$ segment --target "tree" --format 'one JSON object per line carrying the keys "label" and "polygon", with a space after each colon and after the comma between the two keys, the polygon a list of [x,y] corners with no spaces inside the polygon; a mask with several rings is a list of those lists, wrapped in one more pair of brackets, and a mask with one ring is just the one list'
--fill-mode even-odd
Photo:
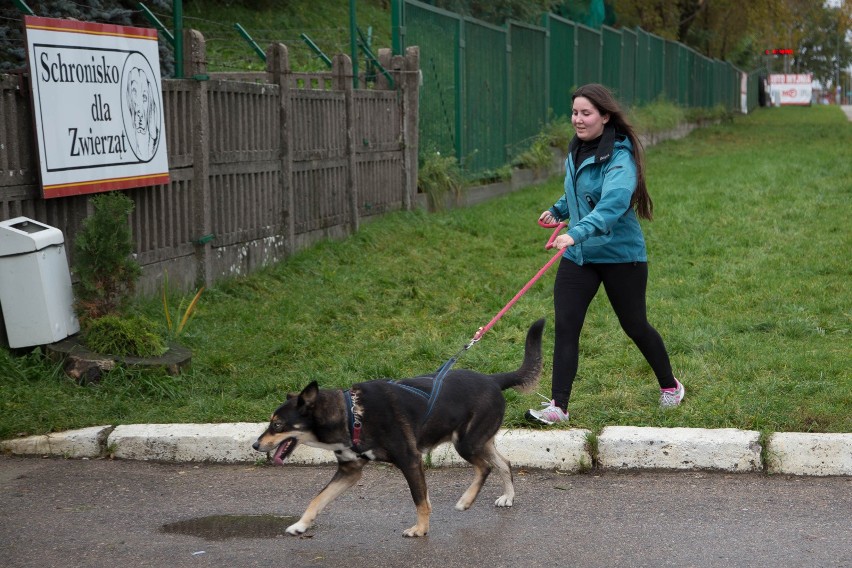
{"label": "tree", "polygon": [[617,21],[617,25],[624,27],[639,27],[646,31],[670,40],[676,40],[681,17],[679,9],[679,2],[673,7],[671,0],[615,0],[614,4]]}
{"label": "tree", "polygon": [[852,2],[844,2],[841,7],[827,7],[821,2],[810,0],[755,0],[747,2],[740,0],[678,0],[674,3],[668,0],[613,0],[618,26],[631,27],[638,26],[647,31],[665,38],[679,41],[708,57],[728,60],[746,71],[763,66],[766,62],[763,55],[765,49],[786,48],[795,50],[794,67],[801,72],[814,72],[816,76],[837,77],[838,70],[849,64],[849,45],[845,38],[850,29],[850,14]]}
{"label": "tree", "polygon": [[835,88],[838,84],[841,72],[852,63],[852,47],[847,39],[850,29],[850,17],[842,8],[819,7],[812,15],[811,21],[801,26],[801,37],[796,48],[795,63],[797,70],[805,70],[813,73],[815,78],[826,87]]}
{"label": "tree", "polygon": [[451,11],[495,24],[500,25],[511,19],[531,23],[537,23],[542,13],[549,10],[550,0],[434,0],[429,4]]}
{"label": "tree", "polygon": [[[134,0],[92,0],[86,3],[63,0],[27,0],[27,4],[37,16],[74,19],[84,21],[141,27],[153,27],[138,9],[138,2]],[[4,21],[4,26],[0,27],[0,72],[23,69],[26,65],[26,54],[23,19],[24,14],[12,6],[0,8],[0,20]],[[159,43],[160,51],[161,72],[164,76],[172,75],[174,66],[173,51],[161,36]],[[150,8],[171,12],[171,0],[146,0],[145,4]]]}

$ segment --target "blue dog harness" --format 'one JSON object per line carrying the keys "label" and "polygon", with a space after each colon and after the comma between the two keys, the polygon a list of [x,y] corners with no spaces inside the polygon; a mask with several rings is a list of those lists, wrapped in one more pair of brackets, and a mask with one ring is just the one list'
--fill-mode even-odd
{"label": "blue dog harness", "polygon": [[[362,422],[362,416],[360,411],[356,408],[358,401],[358,394],[351,389],[342,389],[347,415],[353,451],[361,457],[364,455],[361,446]],[[431,401],[430,395],[419,389],[393,381],[387,381],[391,384]]]}

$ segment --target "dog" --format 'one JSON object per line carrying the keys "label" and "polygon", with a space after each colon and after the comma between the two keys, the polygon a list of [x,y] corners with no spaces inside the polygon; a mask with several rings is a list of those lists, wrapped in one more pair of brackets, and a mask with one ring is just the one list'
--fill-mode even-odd
{"label": "dog", "polygon": [[503,484],[503,494],[494,502],[497,507],[512,507],[515,495],[510,462],[496,450],[495,437],[502,424],[506,405],[502,391],[511,388],[524,392],[533,390],[538,383],[542,367],[541,343],[545,320],[541,319],[533,324],[527,332],[523,362],[516,371],[487,375],[470,370],[450,370],[441,382],[438,397],[429,400],[437,373],[396,381],[379,379],[355,384],[349,389],[320,389],[316,381],[309,383],[299,394],[291,393],[271,417],[269,425],[252,446],[258,452],[273,452],[272,461],[280,466],[299,443],[335,452],[338,466],[333,478],[311,502],[299,520],[285,530],[289,535],[300,535],[310,528],[321,511],[334,499],[359,481],[364,466],[371,461],[389,462],[401,470],[408,483],[416,507],[417,523],[402,532],[405,537],[419,537],[428,534],[431,511],[424,471],[423,454],[442,443],[451,441],[459,455],[474,466],[474,480],[454,506],[459,510],[468,510],[475,500],[492,469],[496,469]]}
{"label": "dog", "polygon": [[142,161],[148,161],[154,156],[159,141],[160,133],[159,111],[153,86],[145,71],[135,66],[129,73],[126,88],[127,111],[132,125],[130,141],[136,156]]}

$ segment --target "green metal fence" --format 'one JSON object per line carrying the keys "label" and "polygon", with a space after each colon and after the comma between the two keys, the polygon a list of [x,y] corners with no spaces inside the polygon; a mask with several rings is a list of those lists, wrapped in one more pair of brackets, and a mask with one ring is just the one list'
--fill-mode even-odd
{"label": "green metal fence", "polygon": [[622,28],[621,32],[623,39],[622,47],[623,51],[620,81],[618,92],[616,93],[624,103],[631,106],[635,104],[636,97],[638,36],[636,31]]}
{"label": "green metal fence", "polygon": [[[720,105],[731,111],[739,111],[742,72],[728,62],[710,59],[677,42],[667,40],[640,29],[616,29],[604,25],[599,30],[550,14],[543,14],[540,27],[512,21],[500,27],[440,9],[415,0],[394,0],[402,22],[394,28],[394,49],[419,45],[423,78],[420,100],[420,136],[421,158],[425,152],[435,151],[456,156],[471,174],[500,168],[526,148],[550,116],[570,116],[571,94],[578,85],[594,82],[604,83],[628,107],[664,99],[684,107],[712,107]],[[757,106],[757,77],[748,76],[748,109]]]}
{"label": "green metal fence", "polygon": [[601,72],[601,82],[612,87],[617,94],[620,93],[622,85],[622,70],[623,48],[622,42],[623,37],[620,31],[606,26],[602,26],[601,31],[602,54],[603,62]]}
{"label": "green metal fence", "polygon": [[549,105],[555,116],[569,116],[571,112],[571,94],[579,85],[575,82],[576,70],[576,24],[559,17],[553,15],[543,18],[543,24],[548,33],[549,47],[547,51],[549,75]]}
{"label": "green metal fence", "polygon": [[576,24],[577,52],[577,64],[575,82],[577,86],[589,83],[602,83],[602,77],[603,54],[601,33],[597,30],[592,29],[580,24]]}
{"label": "green metal fence", "polygon": [[420,47],[421,69],[423,84],[420,93],[420,143],[421,153],[438,151],[445,155],[457,155],[460,159],[462,146],[458,133],[462,131],[460,105],[462,93],[462,52],[461,45],[462,19],[456,14],[413,2],[404,4],[405,30],[404,45],[416,45]]}
{"label": "green metal fence", "polygon": [[[473,172],[481,172],[506,163],[509,119],[509,99],[506,81],[509,67],[506,46],[506,30],[475,20],[465,20],[464,46],[466,77],[464,92],[465,126],[461,145],[457,155],[463,158],[464,167]],[[421,112],[421,123],[426,119]]]}
{"label": "green metal fence", "polygon": [[507,157],[511,159],[529,146],[532,140],[541,130],[547,120],[548,103],[546,57],[547,38],[545,29],[511,21],[508,25],[509,35],[509,86],[508,90],[510,115],[508,130],[509,135]]}

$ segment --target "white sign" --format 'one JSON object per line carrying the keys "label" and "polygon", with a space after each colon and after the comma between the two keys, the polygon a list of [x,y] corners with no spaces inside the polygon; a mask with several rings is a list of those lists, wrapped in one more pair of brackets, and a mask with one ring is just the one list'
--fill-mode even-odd
{"label": "white sign", "polygon": [[769,87],[771,99],[775,105],[791,105],[806,106],[811,104],[812,94],[812,85],[813,81],[812,74],[769,74]]}
{"label": "white sign", "polygon": [[38,146],[43,197],[50,198],[162,184],[169,182],[157,37],[156,30],[151,29],[26,16],[25,20],[34,120]]}

